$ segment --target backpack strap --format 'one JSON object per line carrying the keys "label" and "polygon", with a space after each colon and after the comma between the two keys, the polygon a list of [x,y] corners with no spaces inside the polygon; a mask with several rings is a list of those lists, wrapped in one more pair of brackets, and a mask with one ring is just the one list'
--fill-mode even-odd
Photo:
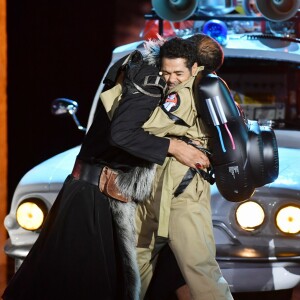
{"label": "backpack strap", "polygon": [[[175,198],[176,197],[182,193],[192,180],[196,173],[197,173],[202,176],[204,180],[208,181],[211,185],[215,183],[215,173],[212,167],[208,167],[206,171],[196,168],[189,168],[179,185],[174,193]],[[183,136],[184,137],[179,137],[177,138],[193,146],[198,149],[198,150],[203,152],[208,155],[212,155],[211,154],[209,150],[194,143],[192,140],[187,137]]]}
{"label": "backpack strap", "polygon": [[196,173],[196,170],[193,168],[189,168],[185,175],[184,176],[181,182],[177,188],[174,193],[175,198],[176,197],[182,193],[192,180]]}
{"label": "backpack strap", "polygon": [[162,110],[167,114],[167,115],[175,124],[184,126],[189,127],[191,126],[189,125],[182,119],[173,114],[165,109],[163,105],[161,105]]}

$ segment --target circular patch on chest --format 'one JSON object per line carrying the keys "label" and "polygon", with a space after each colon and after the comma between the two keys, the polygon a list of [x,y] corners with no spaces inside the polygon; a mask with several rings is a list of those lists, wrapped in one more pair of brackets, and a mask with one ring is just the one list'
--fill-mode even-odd
{"label": "circular patch on chest", "polygon": [[179,107],[180,103],[180,96],[176,93],[172,93],[168,95],[164,101],[163,106],[165,110],[169,112],[173,112]]}

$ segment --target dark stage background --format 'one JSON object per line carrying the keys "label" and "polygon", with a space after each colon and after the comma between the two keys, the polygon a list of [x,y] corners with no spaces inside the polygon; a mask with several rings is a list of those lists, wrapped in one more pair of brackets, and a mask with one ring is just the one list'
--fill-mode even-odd
{"label": "dark stage background", "polygon": [[[74,99],[79,102],[78,118],[85,127],[91,104],[103,74],[110,61],[112,51],[116,46],[135,41],[139,39],[139,35],[145,23],[144,14],[151,10],[151,0],[111,0],[107,1],[93,0],[10,0],[7,3],[8,62],[8,209],[15,188],[22,176],[34,166],[48,158],[81,143],[84,134],[76,129],[75,125],[70,117],[58,117],[51,114],[50,106],[53,99],[63,97]],[[290,291],[281,291],[275,297],[274,293],[235,294],[235,300],[258,299],[276,299],[285,300],[290,299]]]}
{"label": "dark stage background", "polygon": [[78,130],[70,117],[62,117],[52,116],[50,107],[52,100],[58,97],[64,97],[74,99],[79,102],[78,119],[86,126],[89,110],[95,93],[105,70],[110,61],[113,48],[119,45],[137,40],[144,24],[144,14],[151,9],[151,1],[132,0],[128,1],[112,0],[108,1],[90,0],[83,1],[79,0],[8,0],[7,5],[8,56],[8,209],[15,188],[22,176],[35,165],[56,154],[81,143],[84,134]]}

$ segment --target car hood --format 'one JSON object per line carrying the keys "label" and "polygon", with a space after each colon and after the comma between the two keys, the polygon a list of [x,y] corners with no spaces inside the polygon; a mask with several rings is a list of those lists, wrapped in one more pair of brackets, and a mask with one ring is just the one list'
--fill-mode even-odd
{"label": "car hood", "polygon": [[[34,186],[36,190],[47,192],[55,191],[59,190],[66,177],[69,175],[72,170],[73,165],[80,148],[80,146],[77,146],[53,157],[36,166],[24,175],[18,186],[18,191],[24,193],[28,185],[31,193]],[[296,149],[283,147],[278,147],[279,157],[279,176],[273,183],[269,184],[269,187],[274,188],[283,188],[300,190],[300,170],[297,163],[300,153],[300,149]],[[211,192],[215,193],[218,191],[213,187]]]}
{"label": "car hood", "polygon": [[[76,157],[80,150],[80,146],[77,146],[59,154],[47,160],[36,166],[24,175],[15,191],[14,198],[20,199],[27,194],[42,193],[57,193],[60,189],[67,176],[71,173]],[[279,159],[279,176],[275,181],[265,186],[267,188],[274,188],[284,190],[300,190],[300,170],[298,164],[300,153],[300,131],[292,130],[274,130],[277,139]],[[213,196],[217,196],[218,192],[216,185],[213,185],[211,191]]]}
{"label": "car hood", "polygon": [[17,189],[20,193],[22,189],[22,193],[26,192],[26,187],[29,187],[30,192],[37,191],[50,192],[59,190],[67,176],[71,173],[76,157],[79,152],[80,146],[77,146],[59,154],[47,160],[36,166],[24,175],[19,184]]}
{"label": "car hood", "polygon": [[275,188],[289,189],[296,190],[300,191],[300,171],[298,163],[300,155],[300,149],[279,148],[279,176],[274,182],[269,184],[270,187]]}

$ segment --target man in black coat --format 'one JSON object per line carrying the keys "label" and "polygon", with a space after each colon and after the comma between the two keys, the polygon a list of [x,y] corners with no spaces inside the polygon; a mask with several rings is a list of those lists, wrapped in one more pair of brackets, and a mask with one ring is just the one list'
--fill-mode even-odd
{"label": "man in black coat", "polygon": [[[44,226],[31,250],[21,266],[10,281],[3,295],[3,300],[64,300],[101,299],[105,300],[124,299],[138,299],[139,287],[138,271],[135,260],[135,253],[130,250],[134,242],[132,232],[134,228],[134,211],[136,203],[147,197],[147,188],[152,189],[148,183],[155,174],[154,164],[163,164],[166,157],[171,155],[187,166],[194,167],[196,161],[208,160],[200,151],[182,141],[153,136],[141,128],[163,96],[164,84],[153,85],[143,79],[158,77],[158,68],[146,64],[142,61],[133,58],[130,62],[125,78],[125,88],[121,100],[112,120],[110,120],[100,102],[93,122],[86,135],[74,166],[73,172],[67,178],[49,213]],[[120,174],[118,181],[111,181],[117,170]],[[134,184],[138,178],[141,185]]]}

